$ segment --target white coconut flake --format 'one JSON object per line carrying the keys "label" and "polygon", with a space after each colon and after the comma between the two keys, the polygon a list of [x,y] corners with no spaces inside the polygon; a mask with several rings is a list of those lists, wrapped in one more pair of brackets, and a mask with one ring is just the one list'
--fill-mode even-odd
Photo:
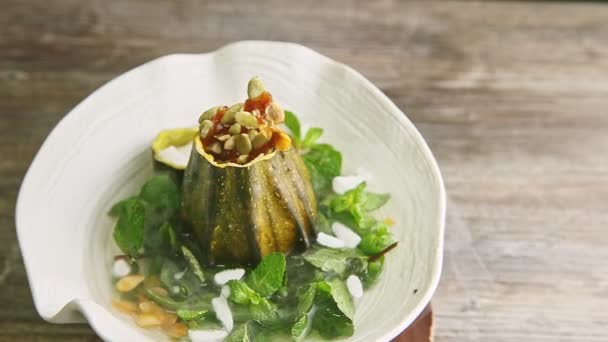
{"label": "white coconut flake", "polygon": [[231,292],[230,291],[230,287],[226,285],[223,285],[221,289],[221,296],[225,298],[227,298],[229,297]]}
{"label": "white coconut flake", "polygon": [[219,342],[224,340],[228,335],[227,331],[221,330],[195,330],[189,329],[188,333],[189,337],[192,342]]}
{"label": "white coconut flake", "polygon": [[351,275],[347,278],[346,283],[348,290],[353,297],[357,299],[360,298],[363,294],[363,287],[361,281],[358,277],[354,275]]}
{"label": "white coconut flake", "polygon": [[187,143],[186,145],[180,146],[176,148],[175,146],[170,146],[162,150],[157,153],[158,159],[168,162],[176,166],[181,166],[186,167],[188,162],[191,151],[192,145]]}
{"label": "white coconut flake", "polygon": [[229,281],[232,280],[240,280],[243,276],[245,274],[245,270],[243,269],[231,269],[223,271],[222,271],[215,274],[214,279],[215,283],[219,285],[223,285]]}
{"label": "white coconut flake", "polygon": [[226,331],[230,332],[233,328],[233,323],[234,325],[232,314],[227,302],[226,298],[221,296],[216,298],[212,299],[212,305],[217,318],[221,322],[224,327]]}
{"label": "white coconut flake", "polygon": [[332,236],[322,232],[317,235],[317,242],[322,245],[327,247],[334,248],[341,248],[345,247],[345,243],[341,240],[333,236]]}
{"label": "white coconut flake", "polygon": [[336,237],[344,242],[345,247],[350,248],[355,248],[361,242],[361,237],[349,228],[346,226],[338,222],[334,222],[332,226],[332,230]]}
{"label": "white coconut flake", "polygon": [[121,278],[126,276],[130,274],[131,270],[131,268],[128,262],[122,258],[119,258],[114,261],[112,268],[112,272],[113,276],[117,278]]}
{"label": "white coconut flake", "polygon": [[334,178],[332,182],[332,186],[334,191],[338,194],[343,194],[348,191],[353,189],[363,182],[367,181],[366,177],[355,175],[353,176],[339,176]]}

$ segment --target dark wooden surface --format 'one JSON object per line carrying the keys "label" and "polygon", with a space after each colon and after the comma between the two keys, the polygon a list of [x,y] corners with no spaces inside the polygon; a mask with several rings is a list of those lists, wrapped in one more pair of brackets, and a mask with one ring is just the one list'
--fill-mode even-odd
{"label": "dark wooden surface", "polygon": [[429,142],[443,172],[449,197],[444,275],[434,300],[436,341],[608,341],[608,241],[606,208],[608,193],[608,6],[601,3],[502,2],[302,1],[288,3],[281,1],[163,1],[1,0],[0,9],[0,341],[78,341],[97,340],[87,325],[49,325],[36,316],[15,235],[14,208],[19,185],[28,165],[49,131],[72,107],[105,82],[131,68],[159,56],[177,52],[207,52],[235,40],[254,39],[281,40],[304,44],[359,70],[405,110]]}

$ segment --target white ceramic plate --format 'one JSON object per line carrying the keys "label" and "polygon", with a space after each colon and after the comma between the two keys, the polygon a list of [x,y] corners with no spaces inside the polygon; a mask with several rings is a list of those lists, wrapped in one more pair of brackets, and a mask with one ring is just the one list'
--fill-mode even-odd
{"label": "white ceramic plate", "polygon": [[106,214],[112,203],[133,194],[152,172],[151,141],[160,129],[192,126],[202,109],[221,103],[235,103],[246,95],[245,87],[250,76],[260,75],[277,100],[297,113],[304,123],[325,128],[323,140],[334,145],[343,152],[345,175],[361,167],[373,173],[370,189],[392,193],[392,199],[379,215],[392,216],[397,223],[393,231],[400,244],[387,258],[386,267],[378,284],[359,302],[355,321],[356,333],[347,341],[388,341],[408,326],[428,303],[437,285],[441,271],[445,206],[445,195],[441,176],[435,161],[423,138],[403,113],[371,83],[354,70],[299,45],[274,42],[249,41],[232,44],[211,53],[191,55],[171,55],[154,60],[124,74],[100,88],[71,111],[54,129],[46,140],[29,168],[19,194],[16,213],[18,235],[36,307],[40,315],[47,321],[61,323],[81,322],[85,318],[103,339],[111,341],[144,341],[160,337],[136,327],[129,318],[118,313],[109,305],[112,292],[109,271],[114,249],[111,237],[112,221]]}

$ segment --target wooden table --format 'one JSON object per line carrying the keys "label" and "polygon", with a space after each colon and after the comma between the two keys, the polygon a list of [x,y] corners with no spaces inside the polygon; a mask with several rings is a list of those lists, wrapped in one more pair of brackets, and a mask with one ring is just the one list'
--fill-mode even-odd
{"label": "wooden table", "polygon": [[63,115],[96,88],[123,72],[146,61],[168,53],[210,51],[232,41],[247,39],[285,40],[304,44],[359,70],[405,110],[430,143],[444,175],[449,198],[444,273],[434,301],[436,341],[608,341],[608,108],[608,6],[600,3],[490,2],[308,1],[287,4],[280,0],[266,1],[217,2],[144,0],[134,2],[65,0],[49,2],[29,0],[3,0],[0,13],[0,339],[4,341],[72,341],[97,340],[87,325],[60,326],[44,323],[35,312],[15,236],[14,209],[19,185],[28,165],[47,134]]}

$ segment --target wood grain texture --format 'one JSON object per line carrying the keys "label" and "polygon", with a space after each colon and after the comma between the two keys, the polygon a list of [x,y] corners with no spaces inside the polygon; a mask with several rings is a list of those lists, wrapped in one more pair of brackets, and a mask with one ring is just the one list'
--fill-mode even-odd
{"label": "wood grain texture", "polygon": [[87,325],[60,326],[43,323],[35,312],[15,237],[14,210],[18,188],[29,163],[51,128],[77,103],[105,82],[133,67],[161,55],[178,52],[207,52],[235,40],[260,39],[290,41],[307,45],[362,72],[406,112],[427,139],[443,171],[449,198],[444,274],[434,300],[436,341],[608,341],[608,241],[606,207],[608,192],[608,6],[600,3],[496,2],[321,1],[304,0],[288,4],[282,1],[203,2],[192,0],[101,1],[57,0],[52,3],[32,0],[3,0],[0,15],[0,305],[0,341],[63,341],[97,340]]}

